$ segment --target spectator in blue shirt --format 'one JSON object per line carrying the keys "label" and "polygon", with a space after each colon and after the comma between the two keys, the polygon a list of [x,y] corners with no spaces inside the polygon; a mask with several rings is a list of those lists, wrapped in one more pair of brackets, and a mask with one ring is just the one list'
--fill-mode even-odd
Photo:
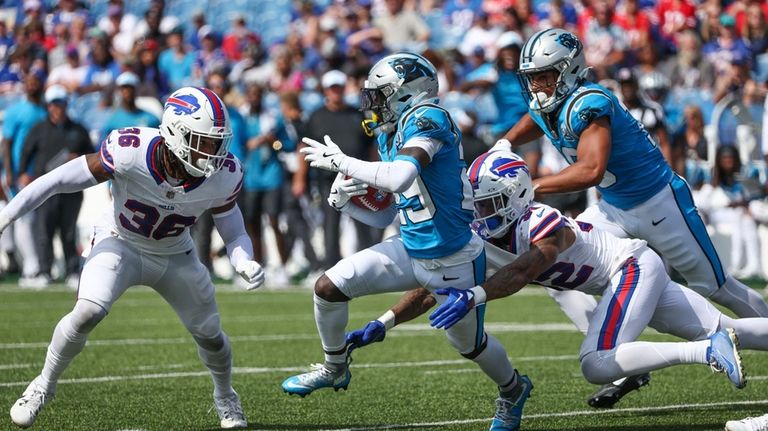
{"label": "spectator in blue shirt", "polygon": [[43,88],[45,77],[41,70],[27,75],[24,82],[26,91],[26,97],[9,106],[5,113],[3,124],[3,162],[6,178],[6,185],[10,188],[12,193],[16,191],[16,181],[20,175],[18,171],[25,139],[29,131],[33,126],[47,117],[47,112],[42,100]]}
{"label": "spectator in blue shirt", "polygon": [[182,26],[177,26],[166,36],[166,43],[168,48],[161,52],[158,59],[158,68],[165,77],[171,90],[182,87],[189,84],[192,76],[193,66],[195,62],[195,54],[187,51],[183,38],[184,32]]}
{"label": "spectator in blue shirt", "polygon": [[113,130],[128,127],[158,127],[161,121],[155,116],[147,112],[140,109],[136,106],[136,96],[137,88],[140,82],[138,76],[131,72],[124,72],[117,77],[115,83],[119,90],[120,100],[120,105],[114,109],[113,113],[107,120],[102,131],[101,136],[102,141]]}

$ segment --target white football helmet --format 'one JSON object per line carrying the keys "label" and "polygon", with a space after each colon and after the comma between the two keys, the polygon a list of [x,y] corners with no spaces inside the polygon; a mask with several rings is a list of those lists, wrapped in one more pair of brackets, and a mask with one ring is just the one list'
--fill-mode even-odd
{"label": "white football helmet", "polygon": [[[187,172],[194,177],[209,177],[221,167],[227,156],[232,134],[228,112],[223,102],[214,92],[206,88],[190,87],[183,87],[171,94],[165,102],[164,111],[159,129],[165,143],[170,150],[183,164]],[[212,139],[217,148],[214,153],[206,152],[201,148],[201,144]]]}
{"label": "white football helmet", "polygon": [[427,59],[417,54],[406,52],[401,52],[382,58],[372,67],[361,91],[361,111],[372,111],[374,115],[373,123],[368,122],[371,129],[387,125],[393,125],[404,111],[416,104],[429,101],[436,102],[438,91],[438,82],[436,69]]}
{"label": "white football helmet", "polygon": [[504,150],[498,150],[485,153],[478,157],[471,165],[469,169],[469,179],[473,189],[473,196],[475,211],[474,229],[483,239],[503,237],[511,225],[523,215],[530,206],[534,195],[531,177],[526,164],[523,159],[513,152]]}
{"label": "white football helmet", "polygon": [[[519,72],[526,93],[529,97],[531,109],[548,113],[553,111],[580,85],[586,80],[589,70],[586,66],[582,44],[574,34],[562,29],[546,29],[538,32],[531,37],[522,48],[520,61]],[[558,74],[555,90],[551,96],[547,96],[545,92],[536,92],[532,87],[531,75],[554,69]]]}

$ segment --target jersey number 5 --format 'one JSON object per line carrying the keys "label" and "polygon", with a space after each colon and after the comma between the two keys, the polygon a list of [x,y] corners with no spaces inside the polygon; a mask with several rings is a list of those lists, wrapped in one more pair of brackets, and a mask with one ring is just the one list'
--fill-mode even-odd
{"label": "jersey number 5", "polygon": [[135,200],[130,199],[123,205],[134,214],[130,219],[122,213],[119,216],[120,223],[125,229],[145,237],[160,240],[169,237],[178,236],[182,234],[186,228],[194,224],[196,219],[195,217],[185,216],[174,214],[170,214],[162,219],[158,224],[160,217],[159,211],[155,208]]}

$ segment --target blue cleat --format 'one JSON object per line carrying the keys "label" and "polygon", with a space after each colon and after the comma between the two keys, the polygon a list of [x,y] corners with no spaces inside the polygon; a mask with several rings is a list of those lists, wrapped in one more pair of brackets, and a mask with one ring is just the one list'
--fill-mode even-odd
{"label": "blue cleat", "polygon": [[492,421],[489,431],[517,431],[520,427],[524,404],[529,397],[533,386],[527,375],[519,376],[518,390],[513,398],[499,397],[496,401],[496,412]]}
{"label": "blue cleat", "polygon": [[738,348],[738,339],[734,330],[730,328],[726,328],[714,333],[710,338],[711,343],[707,350],[707,359],[713,371],[726,374],[731,381],[739,390],[746,386],[746,377],[741,362],[741,357]]}
{"label": "blue cleat", "polygon": [[309,394],[318,389],[325,388],[333,388],[336,392],[340,389],[346,390],[351,379],[351,373],[346,365],[343,371],[334,371],[322,364],[311,364],[312,371],[287,378],[282,384],[282,387],[285,392],[291,395],[297,395],[304,397]]}

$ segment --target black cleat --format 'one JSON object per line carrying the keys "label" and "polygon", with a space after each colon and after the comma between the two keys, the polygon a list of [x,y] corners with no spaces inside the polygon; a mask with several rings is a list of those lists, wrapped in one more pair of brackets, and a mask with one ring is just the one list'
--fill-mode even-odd
{"label": "black cleat", "polygon": [[649,373],[645,374],[630,376],[625,379],[621,384],[617,385],[611,383],[604,385],[594,393],[587,399],[587,403],[594,408],[612,408],[620,399],[633,390],[637,390],[641,387],[649,384],[651,377]]}

